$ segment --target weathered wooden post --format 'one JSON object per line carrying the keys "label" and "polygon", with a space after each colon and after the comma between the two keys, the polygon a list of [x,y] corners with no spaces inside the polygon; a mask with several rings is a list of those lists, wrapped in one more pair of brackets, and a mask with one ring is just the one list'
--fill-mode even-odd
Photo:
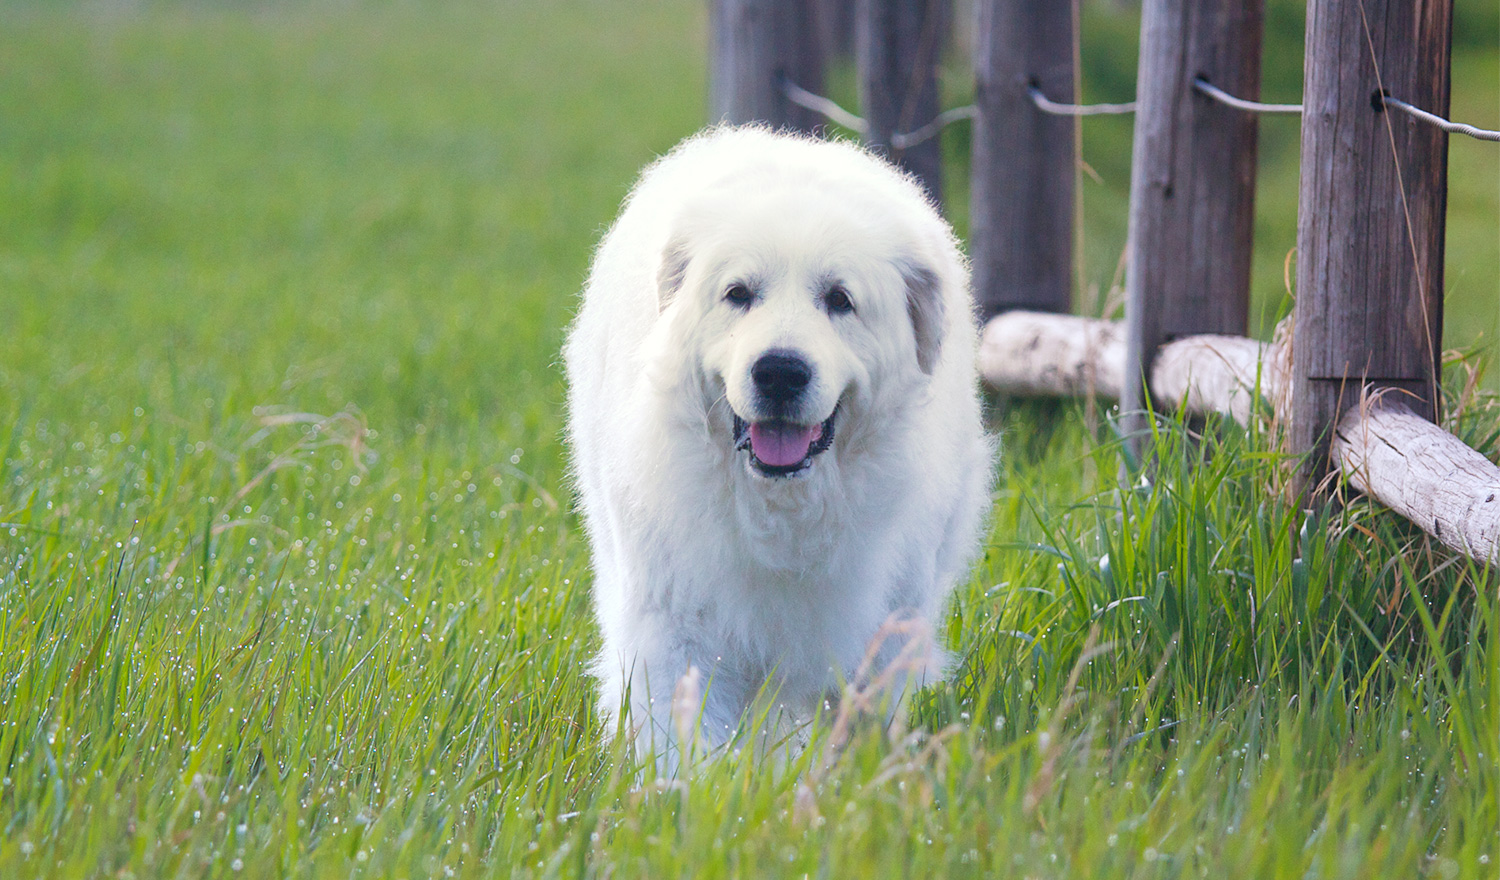
{"label": "weathered wooden post", "polygon": [[859,0],[856,24],[856,50],[862,112],[868,126],[866,142],[918,177],[935,200],[942,201],[940,140],[936,137],[905,149],[894,149],[891,138],[897,133],[909,132],[933,120],[940,111],[936,72],[947,25],[944,0]]}
{"label": "weathered wooden post", "polygon": [[1011,309],[1067,313],[1071,300],[1074,206],[1074,139],[1077,122],[1074,117],[1043,114],[1030,99],[1029,88],[1035,86],[1056,102],[1074,101],[1073,3],[1024,0],[979,0],[974,64],[976,114],[973,122],[970,243],[974,289],[984,320]]}
{"label": "weathered wooden post", "polygon": [[855,11],[856,5],[855,0],[816,0],[820,38],[825,60],[853,57],[854,49]]}
{"label": "weathered wooden post", "polygon": [[1310,452],[1302,473],[1308,487],[1316,487],[1329,468],[1329,436],[1341,413],[1359,403],[1361,382],[1400,389],[1399,399],[1427,420],[1437,417],[1442,309],[1447,135],[1438,128],[1383,107],[1383,92],[1445,117],[1449,107],[1451,0],[1308,0],[1307,22],[1291,427],[1293,450]]}
{"label": "weathered wooden post", "polygon": [[1210,333],[1244,336],[1247,330],[1256,153],[1257,120],[1253,114],[1220,104],[1193,88],[1198,76],[1239,97],[1258,97],[1264,0],[1146,0],[1143,12],[1129,218],[1126,294],[1127,358],[1122,409],[1129,414],[1143,410],[1147,400],[1145,381],[1159,345],[1183,335]]}
{"label": "weathered wooden post", "polygon": [[815,131],[824,123],[820,116],[787,100],[780,84],[783,77],[812,92],[823,91],[823,62],[819,44],[816,5],[795,0],[713,0],[710,11],[712,35],[710,112],[712,119],[739,123],[758,121],[805,131]]}

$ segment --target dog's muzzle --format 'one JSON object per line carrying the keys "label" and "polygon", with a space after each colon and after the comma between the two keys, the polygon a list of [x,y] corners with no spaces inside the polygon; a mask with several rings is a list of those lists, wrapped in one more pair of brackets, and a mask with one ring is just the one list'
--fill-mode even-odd
{"label": "dog's muzzle", "polygon": [[748,451],[750,467],[760,475],[770,477],[788,477],[798,474],[812,465],[814,458],[831,447],[834,437],[837,409],[825,421],[811,425],[802,425],[775,419],[751,423],[734,414],[735,449]]}

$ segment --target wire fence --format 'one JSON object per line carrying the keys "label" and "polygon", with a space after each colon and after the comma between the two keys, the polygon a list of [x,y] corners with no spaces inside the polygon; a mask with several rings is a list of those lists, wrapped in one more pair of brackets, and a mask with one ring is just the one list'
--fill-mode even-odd
{"label": "wire fence", "polygon": [[[1500,142],[1500,131],[1486,130],[1470,125],[1451,121],[1385,94],[1381,99],[1383,106],[1397,108],[1424,122],[1434,125],[1446,132],[1465,135],[1479,140]],[[1194,80],[1193,86],[1195,90],[1228,106],[1249,112],[1276,114],[1301,114],[1304,109],[1302,104],[1282,104],[1257,102],[1235,97],[1200,77]]]}
{"label": "wire fence", "polygon": [[[1192,149],[1191,140],[1196,137],[1203,126],[1215,127],[1226,122],[1248,123],[1249,119],[1229,117],[1219,107],[1229,108],[1238,113],[1297,116],[1299,124],[1303,125],[1304,136],[1314,141],[1319,150],[1327,151],[1329,155],[1320,157],[1318,162],[1305,162],[1302,171],[1305,176],[1302,182],[1305,191],[1298,192],[1301,199],[1307,199],[1307,192],[1314,191],[1315,187],[1309,187],[1309,178],[1316,183],[1326,179],[1335,181],[1335,185],[1342,187],[1369,186],[1378,190],[1372,194],[1375,199],[1389,205],[1399,192],[1401,214],[1389,213],[1379,224],[1372,222],[1367,225],[1371,228],[1364,228],[1358,223],[1346,223],[1351,213],[1347,205],[1328,205],[1319,202],[1339,202],[1340,200],[1315,200],[1310,204],[1299,204],[1299,210],[1311,210],[1315,215],[1337,219],[1327,225],[1332,231],[1311,238],[1302,255],[1312,264],[1314,257],[1325,260],[1330,266],[1336,266],[1348,273],[1361,271],[1363,261],[1368,259],[1368,254],[1391,251],[1401,235],[1401,225],[1404,218],[1404,244],[1410,248],[1409,267],[1401,266],[1385,270],[1387,277],[1382,279],[1381,291],[1388,287],[1394,288],[1384,296],[1392,303],[1411,301],[1421,304],[1422,327],[1403,334],[1391,331],[1392,340],[1387,348],[1397,347],[1412,356],[1417,363],[1435,364],[1433,349],[1441,340],[1441,329],[1435,325],[1430,307],[1437,300],[1432,299],[1433,281],[1424,266],[1441,265],[1442,244],[1441,231],[1442,216],[1434,218],[1418,215],[1408,203],[1416,201],[1416,197],[1409,198],[1408,189],[1419,194],[1434,191],[1440,192],[1446,182],[1440,161],[1435,160],[1433,149],[1446,144],[1447,138],[1438,139],[1430,129],[1420,129],[1424,137],[1415,138],[1411,144],[1402,144],[1397,137],[1397,131],[1411,129],[1424,125],[1434,126],[1447,134],[1462,135],[1483,141],[1500,142],[1500,132],[1454,121],[1390,95],[1380,80],[1383,54],[1376,51],[1376,39],[1370,21],[1363,21],[1365,41],[1370,53],[1369,61],[1374,64],[1378,91],[1371,97],[1367,98],[1368,93],[1356,89],[1357,99],[1348,89],[1336,90],[1326,97],[1315,97],[1313,90],[1307,93],[1312,102],[1305,106],[1300,103],[1275,103],[1248,99],[1231,93],[1209,81],[1205,76],[1183,76],[1193,69],[1183,70],[1180,65],[1182,56],[1163,51],[1142,62],[1142,96],[1149,94],[1151,106],[1144,108],[1151,113],[1171,114],[1172,118],[1153,118],[1146,121],[1153,126],[1175,126],[1174,135],[1186,122],[1191,130],[1186,136],[1189,142],[1181,145],[1181,149]],[[847,110],[825,96],[815,94],[784,78],[778,80],[781,90],[787,100],[864,137],[866,141],[887,141],[880,146],[889,147],[892,153],[909,149],[939,136],[949,126],[964,119],[973,120],[983,116],[982,122],[1003,126],[1013,124],[1027,127],[1025,147],[1014,155],[986,156],[983,163],[976,162],[973,179],[984,182],[983,188],[976,183],[971,209],[974,218],[975,242],[976,289],[980,283],[978,267],[1000,262],[980,254],[980,243],[986,241],[1001,241],[1005,247],[1014,247],[1014,242],[1024,242],[1032,254],[1045,249],[1036,242],[1047,239],[1068,243],[1068,249],[1045,250],[1045,257],[1056,258],[1058,262],[1044,265],[1065,265],[1072,251],[1074,255],[1082,253],[1082,203],[1081,188],[1075,185],[1069,190],[1060,185],[1052,186],[1054,182],[1065,177],[1069,171],[1076,176],[1080,169],[1088,170],[1081,157],[1082,130],[1080,125],[1065,126],[1072,130],[1074,168],[1070,169],[1065,161],[1060,161],[1065,155],[1060,134],[1051,124],[1039,127],[1036,112],[1051,116],[1076,118],[1140,113],[1142,108],[1140,102],[1133,100],[1124,102],[1087,104],[1066,102],[1053,100],[1043,91],[1039,80],[1018,81],[1011,75],[1001,74],[1001,79],[995,83],[1003,92],[1003,96],[989,95],[985,101],[983,115],[978,106],[968,105],[957,107],[937,113],[925,124],[900,132],[892,132],[881,120],[867,120]],[[1196,177],[1192,189],[1192,210],[1163,211],[1157,203],[1151,203],[1143,210],[1192,219],[1205,212],[1229,213],[1234,210],[1252,213],[1253,201],[1244,197],[1245,188],[1253,196],[1255,184],[1252,153],[1252,165],[1247,181],[1239,181],[1240,189],[1217,188],[1217,179],[1232,176],[1218,173],[1219,169],[1210,164],[1204,169],[1207,177],[1215,179],[1213,185],[1198,185]],[[1305,321],[1304,327],[1311,326],[1319,319],[1335,329],[1324,335],[1342,344],[1342,337],[1359,340],[1358,328],[1366,327],[1365,337],[1369,336],[1367,326],[1359,322],[1372,312],[1370,302],[1355,296],[1345,296],[1337,291],[1327,291],[1327,302],[1315,307],[1323,311],[1312,310],[1307,303],[1316,297],[1308,297],[1296,307],[1299,312],[1314,315],[1314,320]],[[1385,157],[1370,155],[1366,149],[1351,158],[1342,150],[1328,150],[1327,145],[1317,138],[1328,138],[1327,131],[1334,124],[1360,126],[1362,133],[1366,128],[1383,129],[1394,159],[1394,173],[1390,173],[1392,166]],[[1125,309],[1127,322],[1131,322],[1135,316],[1174,309],[1186,312],[1180,301],[1182,293],[1168,284],[1156,284],[1152,281],[1137,283],[1136,289],[1149,291],[1143,296],[1134,291],[1127,293],[1130,300]],[[1337,418],[1339,411],[1336,407],[1330,408],[1325,402],[1314,399],[1310,401],[1291,401],[1296,408],[1294,412],[1281,413],[1282,403],[1277,403],[1278,416],[1285,415],[1288,423],[1293,426],[1292,444],[1302,452],[1315,447],[1316,433],[1312,441],[1296,433],[1309,425],[1316,426],[1332,417]],[[1317,52],[1310,49],[1310,65],[1315,62],[1321,67],[1332,67],[1343,73],[1353,62],[1365,63],[1353,49],[1341,50],[1345,42],[1352,38],[1341,29],[1336,32],[1326,29],[1318,34],[1322,42],[1316,43]],[[984,303],[985,311],[991,314],[1017,309],[1016,302],[1034,303],[1045,300],[1045,296],[1034,296],[1030,290],[1022,294],[1029,299],[1018,297],[1012,302],[1013,291],[1009,281],[1003,281],[998,277],[1006,271],[1003,264],[998,270],[986,269],[992,277],[985,279],[985,289],[993,289],[1002,292]],[[1152,265],[1153,260],[1164,265],[1178,258],[1174,253],[1163,253],[1162,240],[1174,240],[1169,237],[1158,236],[1138,248],[1133,243],[1122,257],[1122,267],[1127,254],[1132,261],[1131,270],[1138,278],[1148,275],[1149,270],[1140,268],[1141,264]],[[1287,347],[1292,344],[1289,338],[1278,351],[1278,357],[1283,356],[1285,363],[1278,362],[1279,368],[1287,371],[1287,382],[1291,381],[1292,371],[1297,371],[1298,381],[1332,382],[1339,374],[1312,373],[1321,368],[1315,355],[1309,363],[1307,358],[1293,358]],[[1381,380],[1396,383],[1401,387],[1428,386],[1424,396],[1417,395],[1431,404],[1434,414],[1441,408],[1440,392],[1437,387],[1437,373],[1430,370],[1419,376],[1412,372],[1410,379]],[[1451,76],[1446,70],[1429,71],[1418,69],[1415,77],[1403,75],[1398,81],[1403,84],[1396,87],[1397,91],[1413,93],[1418,101],[1437,101],[1419,96],[1433,94],[1425,89],[1432,81],[1429,76]],[[1134,354],[1127,351],[1118,353],[1119,361],[1132,360],[1124,372],[1134,372],[1138,377],[1147,375],[1144,371],[1151,362],[1158,345],[1155,340],[1147,339]],[[1155,169],[1159,167],[1161,157],[1151,154],[1156,145],[1152,144],[1139,159],[1147,168],[1132,184],[1153,180]],[[1074,72],[1073,91],[1077,94],[1079,81],[1076,71],[1081,68],[1080,57],[1080,45],[1076,17],[1072,23],[1073,30],[1072,59]],[[909,88],[907,112],[896,125],[901,127],[912,126],[921,121],[920,115],[915,120],[910,112],[915,101],[909,96],[916,93],[918,76],[914,73]],[[1136,333],[1140,336],[1159,332],[1161,321],[1138,320],[1129,324],[1131,333]],[[1412,27],[1408,24],[1394,29],[1398,36],[1388,37],[1382,30],[1379,38],[1384,49],[1390,49],[1384,43],[1391,39],[1405,39],[1400,35],[1411,33],[1420,36],[1427,33],[1422,27]],[[1054,233],[1059,225],[1065,225],[1069,212],[1066,202],[1069,192],[1074,197],[1071,211],[1076,237],[1070,240],[1068,236]],[[1041,186],[1030,188],[1024,194],[1024,200],[1016,199],[1016,180],[1023,180],[1029,185],[1036,178],[1044,178]],[[1261,364],[1270,364],[1263,357],[1266,346],[1252,342],[1258,355],[1255,359],[1258,371]],[[1069,292],[1066,278],[1062,287],[1061,312],[1069,311]],[[1138,200],[1133,187],[1132,196],[1132,223],[1138,206],[1150,200]],[[1400,46],[1393,56],[1405,63],[1410,59],[1402,53],[1410,47]],[[1249,250],[1251,237],[1247,234],[1242,242],[1235,243],[1234,247]],[[1257,87],[1253,78],[1242,85],[1233,86],[1248,91]],[[1243,154],[1224,147],[1226,153],[1235,153],[1226,158],[1226,164],[1231,158],[1238,160]],[[1386,112],[1386,108],[1407,114],[1412,121],[1406,123],[1405,118]],[[1008,34],[1006,40],[1029,39],[1024,35]],[[1338,381],[1352,381],[1357,377],[1362,383],[1366,378],[1348,375]],[[979,234],[981,217],[987,225],[984,236]],[[1219,150],[1222,144],[1210,137],[1212,149]],[[1032,51],[1039,49],[1045,54],[1047,48],[1028,45],[1025,49]],[[1412,275],[1414,270],[1415,290],[1411,290],[1410,278],[1398,277]],[[1232,284],[1221,284],[1210,288],[1229,290]],[[1170,144],[1174,151],[1179,148],[1180,136]],[[1427,258],[1434,248],[1438,258],[1436,262]],[[1408,517],[1426,527],[1420,518],[1408,513]],[[1223,9],[1234,5],[1233,0],[1224,0]],[[1324,104],[1337,95],[1338,105]],[[1365,0],[1357,0],[1362,16]],[[1303,238],[1299,231],[1298,247],[1304,246]],[[1232,273],[1226,272],[1223,276],[1233,283]],[[1383,116],[1367,117],[1365,113],[1384,114]],[[1084,261],[1075,257],[1075,263],[1081,267]],[[1233,35],[1218,35],[1223,38],[1233,40]],[[1339,166],[1331,171],[1326,169],[1335,163]],[[1308,254],[1321,248],[1325,253]],[[1426,45],[1419,40],[1412,40],[1413,44]],[[1399,505],[1392,505],[1402,512],[1407,512]],[[985,69],[994,73],[995,69],[993,65]],[[1060,217],[1065,218],[1062,223],[1053,222]],[[991,119],[991,113],[999,113],[997,118]],[[1028,237],[1034,232],[1042,233],[1034,237]],[[922,116],[934,111],[925,109]],[[1209,247],[1217,247],[1216,243],[1209,242]],[[1143,255],[1144,259],[1137,261],[1135,257]],[[1425,353],[1418,350],[1427,345]],[[1225,70],[1234,70],[1233,66],[1227,66]],[[1248,278],[1243,286],[1248,290]],[[1359,345],[1367,345],[1367,341],[1360,341]],[[994,99],[1000,97],[999,107]],[[1156,107],[1158,101],[1166,106]],[[1368,146],[1373,148],[1376,144],[1372,141]],[[1198,40],[1200,36],[1194,35],[1191,39]],[[1022,310],[1032,306],[1021,305]],[[1339,370],[1336,363],[1331,369]],[[1062,8],[1067,4],[1054,4]],[[993,249],[994,244],[984,246]],[[1044,295],[1052,295],[1049,289]],[[1082,276],[1081,268],[1076,274]],[[1032,189],[1043,191],[1037,194]],[[1355,329],[1348,332],[1345,327]],[[1404,376],[1408,373],[1392,374]],[[1043,134],[1034,135],[1037,130]],[[985,164],[982,170],[978,164]],[[1360,101],[1357,105],[1349,102]],[[887,82],[884,87],[892,87]],[[1334,0],[1321,0],[1330,3]],[[1374,181],[1368,184],[1361,181]],[[1073,7],[1076,13],[1076,2]]]}
{"label": "wire fence", "polygon": [[[782,92],[790,101],[863,136],[869,136],[869,126],[865,120],[823,96],[807,91],[783,76],[779,81]],[[1128,114],[1136,112],[1138,102],[1084,104],[1062,103],[1051,100],[1034,83],[1028,86],[1028,95],[1036,109],[1051,115],[1077,117]],[[926,124],[910,132],[892,134],[891,145],[896,150],[909,149],[930,139],[955,122],[973,119],[977,114],[977,105],[964,105],[943,112]],[[1239,98],[1198,77],[1193,80],[1193,90],[1223,104],[1242,111],[1266,114],[1302,114],[1303,104],[1266,103]],[[1424,122],[1434,125],[1449,133],[1462,134],[1483,141],[1500,142],[1500,131],[1481,129],[1471,125],[1454,122],[1388,95],[1383,97],[1383,105],[1401,110]]]}

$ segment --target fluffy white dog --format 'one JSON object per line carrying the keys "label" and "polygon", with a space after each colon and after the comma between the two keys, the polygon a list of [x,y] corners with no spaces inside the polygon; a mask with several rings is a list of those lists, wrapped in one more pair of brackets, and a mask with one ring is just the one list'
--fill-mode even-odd
{"label": "fluffy white dog", "polygon": [[[593,595],[604,644],[594,670],[601,683],[600,708],[607,721],[626,711],[641,750],[676,766],[673,690],[689,669],[701,670],[701,709],[690,735],[713,746],[730,740],[768,685],[779,709],[797,721],[811,716],[859,668],[882,625],[894,615],[929,621],[972,557],[988,501],[993,446],[982,427],[975,371],[976,330],[964,261],[950,229],[910,178],[858,147],[748,128],[715,128],[686,141],[646,170],[599,249],[565,353],[569,384],[569,437],[595,574]],[[944,658],[928,641],[917,659],[917,676],[940,675]],[[901,638],[881,642],[876,657],[887,663],[904,649]]]}

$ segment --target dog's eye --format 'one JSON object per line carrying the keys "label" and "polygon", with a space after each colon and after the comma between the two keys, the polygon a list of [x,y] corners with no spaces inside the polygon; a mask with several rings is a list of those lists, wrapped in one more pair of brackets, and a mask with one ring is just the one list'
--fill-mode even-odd
{"label": "dog's eye", "polygon": [[730,286],[724,295],[724,299],[735,306],[746,307],[750,305],[754,297],[752,291],[744,284],[737,283]]}
{"label": "dog's eye", "polygon": [[836,286],[829,289],[824,297],[825,306],[831,314],[846,314],[854,311],[854,305],[847,291],[842,286]]}

